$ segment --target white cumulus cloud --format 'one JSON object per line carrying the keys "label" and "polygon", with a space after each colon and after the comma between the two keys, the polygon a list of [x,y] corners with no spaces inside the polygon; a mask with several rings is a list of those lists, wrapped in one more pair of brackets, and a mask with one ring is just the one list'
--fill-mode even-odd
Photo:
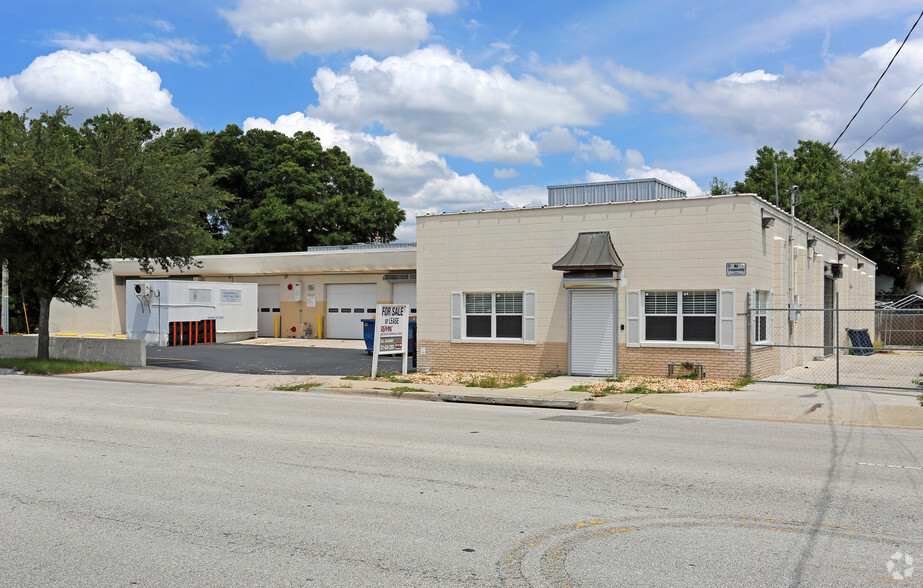
{"label": "white cumulus cloud", "polygon": [[[597,125],[606,114],[627,110],[627,99],[604,81],[598,73],[577,79],[573,71],[562,66],[549,73],[562,81],[552,81],[529,75],[515,77],[500,66],[486,70],[473,67],[459,56],[440,46],[431,46],[403,56],[394,56],[379,61],[367,56],[356,57],[347,70],[339,72],[326,68],[319,69],[313,80],[319,103],[309,109],[309,114],[332,121],[354,130],[377,123],[430,151],[481,161],[539,164],[543,144],[554,150],[560,149],[567,137],[556,127]],[[610,158],[613,151],[600,143],[588,150]]]}
{"label": "white cumulus cloud", "polygon": [[432,26],[427,19],[429,13],[449,13],[455,9],[455,0],[294,0],[241,0],[235,9],[219,11],[239,36],[249,37],[271,57],[287,60],[304,53],[325,54],[345,49],[368,51],[380,54],[413,50],[431,34]]}
{"label": "white cumulus cloud", "polygon": [[55,110],[58,106],[70,106],[72,110],[71,124],[79,125],[87,118],[107,111],[118,112],[128,116],[145,118],[164,128],[193,125],[173,104],[170,92],[163,88],[160,76],[138,62],[133,55],[121,49],[113,49],[107,52],[85,54],[73,51],[64,50],[36,58],[22,73],[0,79],[0,110],[24,111],[32,108],[32,114]]}

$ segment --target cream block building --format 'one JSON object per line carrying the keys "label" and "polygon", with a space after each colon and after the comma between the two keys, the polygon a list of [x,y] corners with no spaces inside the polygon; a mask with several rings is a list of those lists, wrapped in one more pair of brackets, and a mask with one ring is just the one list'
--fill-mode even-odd
{"label": "cream block building", "polygon": [[[418,368],[437,370],[476,370],[533,373],[556,371],[580,375],[666,375],[670,363],[699,363],[710,378],[736,379],[745,374],[764,377],[803,363],[818,350],[800,349],[798,345],[825,345],[822,338],[834,336],[816,322],[826,315],[805,310],[830,308],[837,299],[841,308],[874,308],[875,263],[753,194],[695,198],[682,197],[550,206],[538,208],[437,214],[417,218]],[[841,328],[841,344],[849,345]],[[753,345],[748,366],[748,341]]]}
{"label": "cream block building", "polygon": [[[373,317],[377,303],[409,304],[415,311],[416,247],[412,244],[317,247],[305,252],[204,256],[197,257],[195,267],[144,274],[136,260],[124,259],[110,260],[111,269],[96,275],[97,302],[94,308],[76,307],[56,300],[52,304],[50,316],[51,333],[102,334],[126,334],[126,304],[135,293],[126,291],[128,281],[171,280],[204,281],[216,283],[241,282],[256,284],[258,289],[255,311],[258,317],[258,328],[253,331],[218,332],[218,341],[226,341],[257,337],[363,339],[362,320]],[[149,301],[153,312],[157,310],[159,301],[155,298]],[[175,301],[188,304],[193,301]]]}

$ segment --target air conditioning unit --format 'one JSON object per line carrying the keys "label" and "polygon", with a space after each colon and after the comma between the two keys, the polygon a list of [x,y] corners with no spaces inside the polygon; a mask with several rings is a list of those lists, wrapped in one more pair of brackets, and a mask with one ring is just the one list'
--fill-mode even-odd
{"label": "air conditioning unit", "polygon": [[141,296],[149,296],[153,294],[153,289],[151,285],[146,283],[139,283],[134,285],[134,291],[136,295]]}

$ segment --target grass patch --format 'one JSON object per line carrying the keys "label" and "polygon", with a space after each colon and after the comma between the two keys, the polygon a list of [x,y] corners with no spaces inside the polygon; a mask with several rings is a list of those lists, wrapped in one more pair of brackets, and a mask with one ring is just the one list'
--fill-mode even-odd
{"label": "grass patch", "polygon": [[347,380],[361,380],[366,378],[362,376],[346,375],[348,376],[344,376],[340,379]]}
{"label": "grass patch", "polygon": [[836,385],[830,384],[817,384],[813,386],[814,389],[821,390],[827,389],[836,388]]}
{"label": "grass patch", "polygon": [[480,375],[464,382],[466,387],[490,388],[497,389],[519,387],[536,380],[536,378],[522,373],[510,375]]}
{"label": "grass patch", "polygon": [[426,390],[421,388],[406,386],[399,386],[391,389],[393,394],[398,395],[408,392],[425,392]]}
{"label": "grass patch", "polygon": [[568,391],[577,392],[584,392],[588,391],[590,386],[587,384],[580,384],[572,386],[568,390]]}
{"label": "grass patch", "polygon": [[41,360],[33,358],[5,358],[0,360],[0,367],[11,369],[30,374],[50,375],[106,371],[131,369],[125,366],[99,362],[87,362],[63,359],[55,359]]}
{"label": "grass patch", "polygon": [[308,391],[312,388],[317,388],[322,386],[322,382],[314,381],[309,381],[285,386],[278,386],[273,388],[273,390],[278,391]]}

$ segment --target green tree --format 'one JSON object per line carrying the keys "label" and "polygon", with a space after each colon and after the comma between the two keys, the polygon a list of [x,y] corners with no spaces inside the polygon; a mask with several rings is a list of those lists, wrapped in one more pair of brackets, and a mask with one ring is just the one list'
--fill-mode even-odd
{"label": "green tree", "polygon": [[800,141],[792,155],[784,151],[777,152],[766,145],[757,151],[756,163],[747,170],[743,181],[735,183],[735,191],[753,193],[775,204],[776,173],[778,174],[779,206],[786,210],[790,209],[792,187],[799,186],[800,200],[795,209],[796,216],[826,232],[835,226],[833,211],[838,205],[842,197],[847,175],[847,169],[840,154],[827,144],[814,141]]}
{"label": "green tree", "polygon": [[712,195],[723,195],[730,194],[732,191],[728,182],[716,176],[714,176],[710,182],[708,193]]}
{"label": "green tree", "polygon": [[101,115],[88,120],[77,130],[67,124],[69,109],[63,108],[34,118],[9,112],[0,114],[0,249],[7,257],[10,273],[29,287],[39,301],[39,358],[49,357],[49,311],[52,298],[82,306],[93,304],[92,275],[107,267],[106,259],[115,256],[137,258],[146,272],[157,266],[190,265],[194,255],[210,252],[213,244],[202,218],[221,207],[222,193],[213,186],[201,156],[193,152],[170,154],[156,148],[157,127],[142,119],[130,119],[118,114]]}
{"label": "green tree", "polygon": [[234,196],[233,200],[214,222],[216,233],[228,243],[228,251],[241,253],[295,251],[316,245],[334,245],[370,242],[377,238],[384,242],[392,241],[397,227],[406,217],[397,202],[386,198],[382,191],[375,189],[372,177],[362,169],[351,164],[349,156],[337,146],[324,150],[314,134],[298,132],[292,138],[278,132],[255,129],[244,134],[237,125],[229,125],[226,129],[209,137],[209,151],[217,185]]}
{"label": "green tree", "polygon": [[923,284],[923,227],[916,230],[907,245],[904,258],[906,281],[906,287],[911,290],[914,290]]}
{"label": "green tree", "polygon": [[775,202],[773,164],[777,165],[781,207],[787,210],[790,205],[789,194],[792,186],[799,186],[801,200],[795,208],[796,216],[830,235],[837,235],[835,211],[839,211],[841,220],[841,239],[875,261],[881,274],[896,276],[903,274],[901,260],[906,244],[914,230],[923,226],[923,203],[919,176],[921,157],[881,148],[866,153],[865,161],[846,162],[841,155],[828,144],[812,141],[800,141],[792,155],[764,146],[757,151],[756,163],[746,171],[744,180],[735,184],[734,191],[755,193],[771,202]]}

